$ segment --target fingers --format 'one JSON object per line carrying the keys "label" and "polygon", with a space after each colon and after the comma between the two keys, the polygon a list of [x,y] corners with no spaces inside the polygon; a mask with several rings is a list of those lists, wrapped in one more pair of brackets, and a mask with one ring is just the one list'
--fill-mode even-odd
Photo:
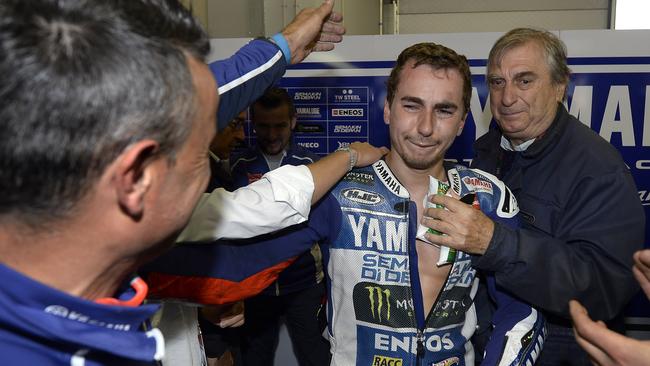
{"label": "fingers", "polygon": [[322,19],[324,19],[332,12],[334,5],[334,0],[325,0],[316,11]]}
{"label": "fingers", "polygon": [[474,208],[452,197],[438,194],[433,194],[428,197],[430,202],[444,207],[448,210],[452,212],[459,212],[466,209],[476,210]]}
{"label": "fingers", "polygon": [[328,22],[339,23],[341,23],[343,20],[343,16],[341,13],[334,11],[332,11],[328,18],[327,17]]}
{"label": "fingers", "polygon": [[[319,43],[340,43],[343,39],[341,35],[326,33],[321,33],[319,37]],[[332,47],[335,45],[331,45]]]}
{"label": "fingers", "polygon": [[329,43],[320,43],[320,42],[316,44],[311,51],[320,52],[329,51],[334,49],[335,47],[333,44]]}
{"label": "fingers", "polygon": [[237,327],[243,325],[245,320],[244,314],[240,314],[236,314],[222,317],[217,325],[222,328],[233,327]]}
{"label": "fingers", "polygon": [[441,208],[429,208],[425,210],[421,221],[422,225],[434,229],[446,235],[442,236],[432,234],[426,234],[427,239],[435,244],[442,245],[461,250],[467,253],[482,255],[487,251],[495,229],[495,223],[488,217],[479,210],[474,209],[472,206],[461,202],[451,197],[439,195],[431,195],[429,199],[433,203],[444,206]]}
{"label": "fingers", "polygon": [[381,147],[377,148],[367,143],[353,142],[355,143],[350,144],[350,148],[357,151],[357,161],[355,165],[357,167],[361,167],[369,165],[374,163],[378,160],[383,156],[388,153],[388,149],[385,147]]}
{"label": "fingers", "polygon": [[648,277],[648,273],[643,272],[639,267],[635,264],[632,269],[634,276],[637,280],[641,288],[648,298],[649,300],[650,298],[650,278]]}
{"label": "fingers", "polygon": [[[344,26],[340,22],[332,21],[330,16],[330,20],[324,23],[321,29],[322,33],[328,33],[341,36],[344,34],[346,30]],[[342,16],[340,16],[340,19],[342,19]]]}
{"label": "fingers", "polygon": [[637,341],[607,329],[605,323],[601,321],[595,322],[589,317],[586,309],[573,299],[570,303],[570,311],[574,324],[574,328],[578,342],[596,363],[603,365],[617,364],[624,359],[626,354],[630,352],[634,352],[638,347]]}
{"label": "fingers", "polygon": [[585,336],[589,328],[595,327],[596,323],[592,321],[588,314],[586,309],[578,302],[572,299],[569,304],[570,312],[574,326],[574,333],[577,343],[586,351],[593,363],[599,365],[603,365],[607,364],[611,361],[607,355],[595,345],[590,342]]}
{"label": "fingers", "polygon": [[634,260],[640,265],[645,267],[650,268],[650,249],[646,249],[638,251],[634,254]]}

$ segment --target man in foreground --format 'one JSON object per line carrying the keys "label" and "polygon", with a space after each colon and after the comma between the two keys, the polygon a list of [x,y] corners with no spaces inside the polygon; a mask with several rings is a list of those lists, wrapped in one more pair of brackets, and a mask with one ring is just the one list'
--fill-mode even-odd
{"label": "man in foreground", "polygon": [[[3,283],[0,287],[0,364],[50,365],[89,364],[157,364],[165,355],[161,332],[147,328],[147,320],[158,307],[140,304],[146,296],[146,283],[131,275],[144,263],[167,249],[187,222],[209,179],[207,151],[214,132],[219,97],[212,72],[201,60],[201,53],[181,42],[189,14],[165,12],[162,3],[182,9],[175,1],[76,1],[65,2],[10,0],[0,4],[0,70],[5,77],[0,90],[0,253]],[[318,166],[307,168],[307,177],[316,179],[316,197],[331,179],[332,170],[346,172],[349,154],[339,153]],[[307,14],[294,27],[305,27],[303,40],[289,43],[301,50],[316,37],[328,12]],[[169,26],[146,28],[134,18],[125,15],[125,5],[141,4],[140,20],[157,10],[164,16],[154,18]],[[371,161],[379,156],[377,151],[361,145],[358,151]],[[311,194],[297,199],[309,204]],[[228,214],[222,216],[223,222],[229,222]]]}

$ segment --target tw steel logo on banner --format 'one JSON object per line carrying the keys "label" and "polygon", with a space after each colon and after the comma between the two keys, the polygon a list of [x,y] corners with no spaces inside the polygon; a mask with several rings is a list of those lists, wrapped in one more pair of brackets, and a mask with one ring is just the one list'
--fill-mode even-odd
{"label": "tw steel logo on banner", "polygon": [[402,326],[415,322],[412,301],[409,294],[409,287],[405,286],[386,285],[382,285],[369,282],[361,282],[356,284],[353,290],[353,296],[356,319],[364,322],[388,326]]}

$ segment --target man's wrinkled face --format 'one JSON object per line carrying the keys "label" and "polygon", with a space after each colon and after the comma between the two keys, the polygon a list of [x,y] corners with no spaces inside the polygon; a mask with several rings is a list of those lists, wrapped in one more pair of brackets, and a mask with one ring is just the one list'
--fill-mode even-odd
{"label": "man's wrinkled face", "polygon": [[391,155],[394,150],[406,166],[412,169],[424,170],[442,162],[445,154],[457,135],[462,131],[466,115],[463,105],[463,78],[457,69],[435,69],[429,65],[420,65],[414,68],[412,60],[405,64],[401,72],[398,85],[392,103],[386,102],[384,108],[384,120],[390,127]]}
{"label": "man's wrinkled face", "polygon": [[291,135],[296,123],[296,118],[290,118],[289,106],[285,105],[281,105],[275,108],[268,110],[254,104],[254,110],[252,123],[256,132],[257,140],[257,144],[264,153],[270,155],[277,155],[284,151],[291,142]]}
{"label": "man's wrinkled face", "polygon": [[557,85],[553,83],[545,54],[540,46],[535,42],[529,42],[505,51],[500,59],[488,68],[487,81],[490,93],[490,105],[494,117],[503,132],[513,143],[518,144],[539,136],[549,127],[555,116],[557,108],[557,103],[562,101],[565,85]]}

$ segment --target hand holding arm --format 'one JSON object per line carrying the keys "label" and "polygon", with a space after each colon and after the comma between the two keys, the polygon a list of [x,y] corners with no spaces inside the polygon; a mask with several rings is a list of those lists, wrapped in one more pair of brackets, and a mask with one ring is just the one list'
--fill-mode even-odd
{"label": "hand holding arm", "polygon": [[[310,170],[314,181],[314,192],[312,198],[312,204],[321,199],[349,170],[351,157],[350,156],[351,152],[337,151],[307,166]],[[362,143],[357,142],[350,144],[350,149],[355,151],[357,156],[355,167],[361,167],[369,165],[375,162],[388,152],[388,149],[384,147],[377,148],[367,143]]]}
{"label": "hand holding arm", "polygon": [[479,210],[452,197],[434,194],[429,197],[430,202],[445,207],[443,208],[429,208],[425,210],[422,220],[422,225],[438,231],[446,235],[426,234],[428,240],[435,244],[447,246],[471,254],[484,254],[488,247],[494,231],[494,222]]}
{"label": "hand holding arm", "polygon": [[332,11],[334,4],[334,0],[325,0],[320,7],[303,9],[283,30],[282,33],[288,44],[291,52],[291,64],[295,64],[300,62],[306,58],[312,51],[328,51],[334,49],[334,43],[341,42],[345,29],[342,25],[342,14]]}

